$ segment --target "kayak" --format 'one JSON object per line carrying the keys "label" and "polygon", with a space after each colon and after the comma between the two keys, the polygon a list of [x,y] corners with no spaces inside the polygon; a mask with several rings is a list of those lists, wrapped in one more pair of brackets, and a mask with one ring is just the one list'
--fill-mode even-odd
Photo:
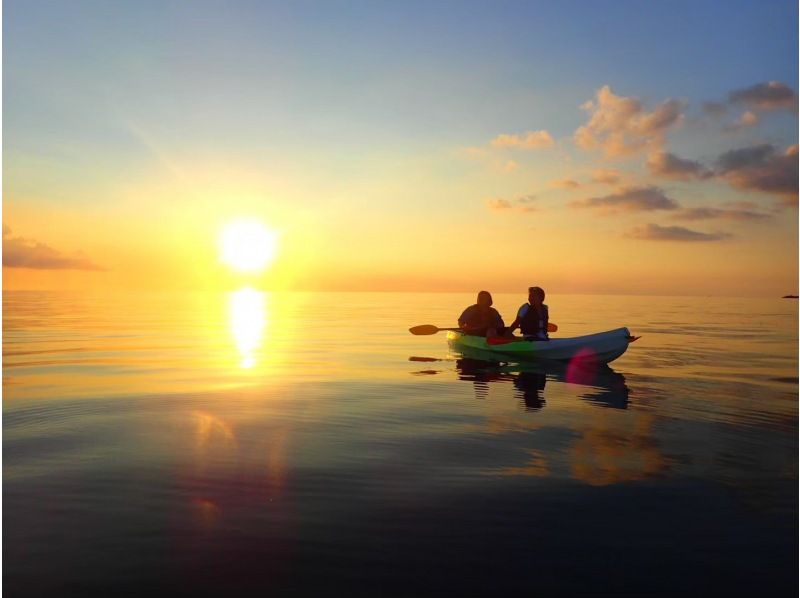
{"label": "kayak", "polygon": [[484,337],[464,334],[460,332],[449,331],[447,337],[450,344],[456,350],[465,349],[477,350],[507,357],[514,357],[527,360],[571,361],[576,358],[583,360],[590,360],[597,363],[609,363],[624,354],[628,346],[636,337],[631,336],[629,330],[623,327],[609,331],[569,338],[555,338],[544,341],[531,341],[520,339],[509,342],[501,338],[488,340]]}

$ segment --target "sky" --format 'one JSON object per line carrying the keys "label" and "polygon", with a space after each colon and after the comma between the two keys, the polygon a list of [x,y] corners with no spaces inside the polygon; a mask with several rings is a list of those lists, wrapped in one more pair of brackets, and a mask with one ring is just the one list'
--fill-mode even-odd
{"label": "sky", "polygon": [[[246,283],[269,289],[412,291],[521,291],[534,284],[554,293],[774,296],[798,292],[798,8],[792,1],[550,2],[110,2],[5,0],[3,14],[3,289],[225,289]],[[257,274],[237,273],[220,261],[218,238],[227,221],[255,219],[276,232],[279,247],[272,266]]]}

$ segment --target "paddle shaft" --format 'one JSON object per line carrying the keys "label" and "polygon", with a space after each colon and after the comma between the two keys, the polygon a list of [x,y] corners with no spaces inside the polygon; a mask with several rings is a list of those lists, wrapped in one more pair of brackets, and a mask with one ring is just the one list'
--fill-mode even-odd
{"label": "paddle shaft", "polygon": [[[415,326],[409,329],[410,332],[415,335],[431,335],[443,331],[451,331],[462,332],[462,328],[443,328],[432,325],[418,325],[420,326]],[[558,326],[553,323],[548,323],[548,332],[555,332],[558,330]]]}

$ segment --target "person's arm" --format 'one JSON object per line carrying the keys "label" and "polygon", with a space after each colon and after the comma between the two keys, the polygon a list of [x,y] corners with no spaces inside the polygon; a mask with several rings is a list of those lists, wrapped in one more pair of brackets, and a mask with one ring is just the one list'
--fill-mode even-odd
{"label": "person's arm", "polygon": [[492,324],[488,327],[486,336],[487,338],[499,335],[499,331],[505,329],[504,321],[498,311],[493,309],[492,314]]}
{"label": "person's arm", "polygon": [[526,305],[521,306],[514,321],[509,328],[508,331],[511,335],[514,331],[521,326],[521,322],[522,318],[525,314],[524,313],[527,303]]}
{"label": "person's arm", "polygon": [[462,331],[468,334],[470,334],[480,329],[480,327],[478,326],[470,325],[466,322],[465,321],[462,325],[461,322],[459,325]]}
{"label": "person's arm", "polygon": [[469,333],[477,329],[478,327],[469,324],[470,318],[472,314],[471,312],[471,308],[467,308],[461,315],[458,320],[458,325],[465,333]]}
{"label": "person's arm", "polygon": [[544,328],[544,338],[549,339],[548,327],[549,321],[549,309],[547,305],[542,305],[542,317],[544,325],[543,330]]}

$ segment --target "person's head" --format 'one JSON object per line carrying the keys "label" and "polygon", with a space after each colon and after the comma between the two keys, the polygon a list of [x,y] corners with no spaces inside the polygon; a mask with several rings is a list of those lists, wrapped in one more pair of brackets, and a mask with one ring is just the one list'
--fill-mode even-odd
{"label": "person's head", "polygon": [[477,298],[477,302],[478,306],[486,308],[490,307],[493,303],[491,294],[487,291],[479,291]]}
{"label": "person's head", "polygon": [[545,298],[545,293],[542,288],[538,287],[530,287],[528,290],[529,296],[528,294],[529,302],[533,305],[537,305],[542,304]]}

